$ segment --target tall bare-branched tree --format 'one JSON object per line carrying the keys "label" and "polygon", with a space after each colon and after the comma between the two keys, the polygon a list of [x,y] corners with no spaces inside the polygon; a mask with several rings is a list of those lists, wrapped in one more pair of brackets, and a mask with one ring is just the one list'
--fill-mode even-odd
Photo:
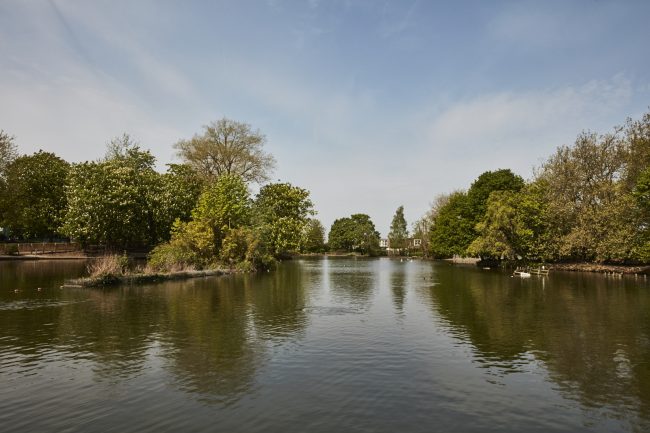
{"label": "tall bare-branched tree", "polygon": [[253,130],[249,124],[223,118],[205,126],[203,134],[195,136],[188,140],[181,140],[175,144],[179,156],[186,163],[190,165],[200,174],[209,180],[213,180],[224,174],[237,175],[247,182],[261,183],[268,180],[275,166],[275,160],[272,155],[264,152],[263,147],[267,138],[257,130]]}

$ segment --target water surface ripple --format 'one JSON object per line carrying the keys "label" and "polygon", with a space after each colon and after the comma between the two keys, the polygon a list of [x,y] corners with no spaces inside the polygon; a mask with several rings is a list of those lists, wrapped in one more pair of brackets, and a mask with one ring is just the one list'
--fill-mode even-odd
{"label": "water surface ripple", "polygon": [[545,278],[516,279],[503,272],[423,261],[330,258],[291,261],[269,274],[209,278],[97,290],[59,288],[64,279],[82,274],[84,262],[0,262],[0,425],[3,432],[46,431],[94,432],[200,431],[237,432],[357,432],[588,431],[605,432],[650,431],[650,286],[646,280],[585,274],[554,273]]}

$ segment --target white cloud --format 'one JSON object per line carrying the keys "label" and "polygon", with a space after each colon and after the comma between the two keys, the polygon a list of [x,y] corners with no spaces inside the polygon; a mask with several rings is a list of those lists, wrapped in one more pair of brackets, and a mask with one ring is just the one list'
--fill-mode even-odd
{"label": "white cloud", "polygon": [[17,137],[17,143],[22,152],[27,153],[42,149],[54,152],[70,161],[93,160],[103,154],[105,144],[109,139],[126,131],[141,141],[146,148],[152,148],[156,154],[171,155],[171,144],[182,135],[180,131],[153,118],[147,114],[147,109],[137,105],[117,88],[110,87],[88,74],[73,73],[36,84],[13,71],[0,71],[0,92],[3,96],[0,106],[0,117],[3,121],[3,127]]}
{"label": "white cloud", "polygon": [[[580,132],[579,128],[596,129],[602,127],[610,128],[616,123],[611,123],[611,116],[619,113],[621,108],[632,98],[632,82],[623,75],[618,75],[609,80],[589,82],[580,86],[573,86],[517,93],[513,92],[504,92],[482,95],[473,99],[455,103],[437,115],[427,128],[429,141],[439,150],[445,149],[454,153],[473,151],[481,155],[497,152],[503,150],[531,153],[536,146],[553,147],[567,143],[558,139],[574,137]],[[538,156],[545,155],[541,152]]]}

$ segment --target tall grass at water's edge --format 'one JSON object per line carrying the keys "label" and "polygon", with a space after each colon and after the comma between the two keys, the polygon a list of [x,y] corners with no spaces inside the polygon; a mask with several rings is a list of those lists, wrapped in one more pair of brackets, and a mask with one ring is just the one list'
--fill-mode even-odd
{"label": "tall grass at water's edge", "polygon": [[217,269],[197,270],[191,266],[183,266],[179,265],[163,271],[151,267],[147,265],[143,266],[129,267],[129,261],[127,255],[108,255],[96,259],[89,263],[86,268],[88,276],[67,281],[66,285],[71,286],[94,287],[120,284],[125,283],[146,283],[165,280],[190,278],[195,277],[220,275],[233,272],[222,269]]}

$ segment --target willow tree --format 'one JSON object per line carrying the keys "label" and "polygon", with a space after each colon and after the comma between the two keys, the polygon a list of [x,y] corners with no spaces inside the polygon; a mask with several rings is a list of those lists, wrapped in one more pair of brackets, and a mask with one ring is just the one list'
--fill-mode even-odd
{"label": "willow tree", "polygon": [[223,175],[235,175],[247,182],[261,183],[268,180],[275,166],[275,159],[271,154],[264,152],[263,147],[266,142],[266,137],[257,130],[253,130],[249,124],[224,118],[204,126],[203,134],[197,135],[188,140],[181,140],[173,146],[178,150],[178,155],[183,161],[191,166],[200,174],[209,180],[213,180]]}

